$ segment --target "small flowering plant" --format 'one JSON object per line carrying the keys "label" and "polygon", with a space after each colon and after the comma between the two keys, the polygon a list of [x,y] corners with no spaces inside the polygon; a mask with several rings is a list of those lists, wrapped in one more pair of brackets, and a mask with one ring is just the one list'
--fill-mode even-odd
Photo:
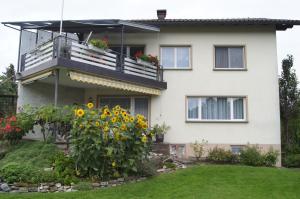
{"label": "small flowering plant", "polygon": [[106,38],[102,38],[104,39],[93,39],[89,42],[91,45],[104,50],[108,49],[108,39]]}
{"label": "small flowering plant", "polygon": [[138,51],[135,55],[136,60],[137,59],[141,59],[143,61],[148,62],[157,66],[159,65],[159,61],[157,57],[158,56],[154,56],[150,54],[148,55],[144,55],[146,54],[142,53],[142,51]]}
{"label": "small flowering plant", "polygon": [[72,123],[71,138],[72,155],[76,161],[77,174],[83,176],[98,177],[102,179],[124,176],[137,172],[137,164],[147,157],[154,134],[149,131],[147,121],[145,117],[141,115],[134,116],[130,114],[124,109],[117,105],[110,110],[108,106],[100,109],[94,108],[93,103],[88,103],[85,107],[74,109],[74,118]]}
{"label": "small flowering plant", "polygon": [[10,117],[0,118],[0,140],[6,140],[11,144],[17,143],[20,139],[21,140],[24,135],[24,131],[22,131],[22,129],[18,127],[17,120],[16,116],[8,116]]}

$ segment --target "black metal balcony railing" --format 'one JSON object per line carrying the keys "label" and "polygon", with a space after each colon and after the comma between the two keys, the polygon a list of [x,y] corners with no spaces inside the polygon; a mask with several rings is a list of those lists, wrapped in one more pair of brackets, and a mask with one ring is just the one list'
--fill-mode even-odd
{"label": "black metal balcony railing", "polygon": [[133,58],[125,56],[123,57],[120,53],[110,50],[104,50],[85,44],[80,43],[76,40],[62,36],[59,36],[49,41],[42,44],[33,50],[21,56],[21,72],[34,68],[53,59],[58,58],[63,58],[75,61],[81,63],[87,64],[111,70],[119,71],[123,73],[141,77],[155,80],[159,81],[163,81],[163,70],[158,66],[154,65],[150,63],[139,61]]}

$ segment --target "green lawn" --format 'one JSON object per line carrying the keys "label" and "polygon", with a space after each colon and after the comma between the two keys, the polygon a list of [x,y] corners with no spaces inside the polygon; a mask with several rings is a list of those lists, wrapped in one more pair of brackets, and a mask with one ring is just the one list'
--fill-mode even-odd
{"label": "green lawn", "polygon": [[166,198],[179,199],[214,198],[218,199],[235,198],[253,198],[257,199],[261,198],[284,199],[282,198],[292,199],[300,198],[300,170],[283,169],[273,168],[259,168],[242,166],[212,165],[206,165],[204,166],[196,166],[170,174],[164,174],[145,181],[102,190],[81,192],[65,193],[54,193],[44,194],[40,193],[28,194],[6,194],[0,195],[0,199],[15,199],[19,198],[34,199],[38,198],[49,199],[110,199],[114,198],[147,199],[154,198],[152,199]]}

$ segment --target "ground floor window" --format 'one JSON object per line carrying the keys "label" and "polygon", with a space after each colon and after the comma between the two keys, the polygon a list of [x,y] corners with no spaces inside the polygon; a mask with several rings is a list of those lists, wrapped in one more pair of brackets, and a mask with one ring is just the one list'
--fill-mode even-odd
{"label": "ground floor window", "polygon": [[97,99],[99,100],[98,103],[99,107],[102,107],[107,106],[110,108],[115,107],[113,106],[119,105],[123,108],[128,110],[132,115],[140,114],[144,115],[147,118],[149,118],[149,97],[142,97],[138,96],[134,97],[126,96],[119,96],[121,97],[115,96],[101,96]]}
{"label": "ground floor window", "polygon": [[187,97],[187,118],[185,118],[189,121],[246,121],[246,106],[245,97],[225,97]]}
{"label": "ground floor window", "polygon": [[244,145],[231,145],[231,150],[233,154],[240,154],[244,147]]}

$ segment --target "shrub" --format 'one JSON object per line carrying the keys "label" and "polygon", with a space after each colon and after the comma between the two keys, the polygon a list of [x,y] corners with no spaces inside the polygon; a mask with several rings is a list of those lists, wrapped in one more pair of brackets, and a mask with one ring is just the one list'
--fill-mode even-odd
{"label": "shrub", "polygon": [[267,167],[275,166],[278,156],[279,155],[277,151],[275,151],[271,148],[267,153],[263,154],[258,147],[259,146],[250,146],[248,145],[242,150],[240,155],[241,163],[246,165],[253,166],[269,166]]}
{"label": "shrub", "polygon": [[147,158],[153,135],[148,130],[147,122],[143,115],[132,116],[118,105],[111,110],[107,107],[100,109],[94,109],[92,103],[88,103],[86,107],[76,109],[72,125],[71,137],[71,147],[72,155],[76,163],[77,173],[83,176],[96,176],[102,179],[107,179],[113,177],[122,176],[126,177],[130,174],[137,174],[137,164]]}
{"label": "shrub", "polygon": [[158,164],[157,160],[145,160],[141,161],[141,162],[137,164],[137,174],[140,176],[149,177],[153,176],[157,174],[157,170],[159,167],[159,162]]}
{"label": "shrub", "polygon": [[213,149],[209,151],[208,155],[207,160],[210,161],[217,163],[234,163],[238,162],[238,156],[234,154],[229,150],[226,150],[222,148],[216,147],[213,148]]}
{"label": "shrub", "polygon": [[108,49],[108,40],[106,39],[92,39],[90,42],[90,44],[98,48],[105,49],[103,50]]}
{"label": "shrub", "polygon": [[289,167],[300,167],[300,154],[288,154],[283,160],[283,162],[284,166]]}
{"label": "shrub", "polygon": [[11,144],[15,144],[19,142],[25,134],[25,130],[24,132],[18,125],[16,116],[9,116],[11,117],[1,118],[0,119],[0,140],[6,140]]}
{"label": "shrub", "polygon": [[172,169],[176,169],[176,165],[174,163],[170,162],[165,162],[164,165],[166,168]]}
{"label": "shrub", "polygon": [[93,187],[91,183],[89,182],[81,182],[77,183],[74,187],[75,190],[84,191],[88,191],[93,189]]}
{"label": "shrub", "polygon": [[204,152],[204,145],[207,144],[207,143],[208,142],[203,139],[201,143],[198,143],[198,141],[195,141],[195,142],[192,146],[194,153],[195,156],[197,161],[199,161],[202,156],[203,156]]}
{"label": "shrub", "polygon": [[54,158],[53,157],[53,162],[54,172],[57,180],[65,184],[70,184],[78,181],[78,179],[74,176],[76,175],[75,168],[75,163],[72,157],[66,155],[62,152],[58,152]]}

